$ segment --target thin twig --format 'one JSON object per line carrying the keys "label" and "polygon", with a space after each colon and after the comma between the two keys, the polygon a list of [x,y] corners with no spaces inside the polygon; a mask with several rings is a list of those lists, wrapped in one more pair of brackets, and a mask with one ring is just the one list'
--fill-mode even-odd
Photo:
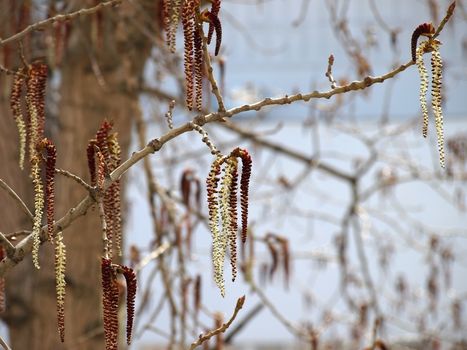
{"label": "thin twig", "polygon": [[[310,99],[327,98],[350,91],[355,91],[365,89],[377,83],[381,83],[399,74],[414,64],[414,62],[410,61],[383,75],[375,77],[367,77],[362,80],[353,82],[347,85],[325,92],[314,91],[307,94],[297,94],[280,98],[267,98],[252,104],[247,104],[233,108],[225,112],[212,113],[196,117],[194,122],[201,126],[207,123],[222,121],[225,116],[229,118],[246,111],[259,110],[266,106],[275,105],[283,105],[292,103],[298,101],[309,101]],[[188,122],[177,128],[171,130],[157,139],[153,139],[143,148],[133,153],[129,158],[113,171],[105,181],[105,189],[109,187],[113,182],[117,180],[129,169],[134,165],[149,155],[158,151],[168,142],[185,133],[193,130],[193,126],[192,122]],[[54,224],[54,232],[62,231],[66,228],[75,220],[79,217],[85,215],[87,211],[95,202],[95,198],[89,194],[74,208],[72,208],[59,220]],[[18,243],[16,252],[14,257],[3,259],[0,263],[0,276],[23,260],[25,256],[31,252],[33,239],[31,234]],[[41,240],[46,241],[46,232],[47,226],[43,226],[41,234]]]}
{"label": "thin twig", "polygon": [[8,239],[1,231],[0,233],[0,246],[2,246],[5,250],[8,257],[13,257],[16,250],[15,248]]}
{"label": "thin twig", "polygon": [[25,236],[30,235],[32,231],[30,230],[19,230],[5,235],[6,238],[10,241],[16,241],[19,235],[20,236]]}
{"label": "thin twig", "polygon": [[235,327],[231,329],[227,335],[226,335],[223,343],[228,344],[232,343],[232,339],[252,320],[262,311],[265,306],[261,303],[258,303],[254,308],[247,313],[244,318],[240,320],[235,323]]}
{"label": "thin twig", "polygon": [[251,140],[256,144],[266,147],[275,152],[286,155],[286,156],[304,163],[312,168],[315,168],[327,174],[338,178],[348,182],[353,183],[354,179],[352,175],[341,171],[338,169],[326,163],[320,161],[314,157],[309,156],[305,154],[265,139],[261,138],[255,133],[240,127],[232,122],[228,121],[225,123],[220,124],[230,130],[235,132],[240,135]]}
{"label": "thin twig", "polygon": [[55,170],[56,173],[72,179],[85,188],[88,192],[92,193],[94,190],[92,186],[87,183],[82,179],[78,176],[66,170],[57,168]]}
{"label": "thin twig", "polygon": [[272,302],[270,301],[261,289],[257,287],[254,281],[251,278],[249,281],[253,292],[258,296],[261,301],[270,311],[277,320],[281,323],[293,334],[300,338],[304,339],[308,339],[308,334],[302,329],[300,329],[285,318]]}
{"label": "thin twig", "polygon": [[17,72],[13,70],[11,70],[7,68],[0,64],[0,72],[2,72],[6,74],[7,75],[15,75]]}
{"label": "thin twig", "polygon": [[224,333],[229,327],[235,319],[238,313],[242,308],[244,304],[245,300],[245,296],[241,296],[237,301],[237,303],[233,314],[227,323],[222,324],[220,327],[207,333],[203,335],[200,335],[198,339],[190,345],[190,350],[194,349],[217,334]]}
{"label": "thin twig", "polygon": [[223,99],[216,80],[214,76],[213,71],[211,60],[207,45],[207,38],[205,37],[201,26],[199,27],[203,40],[203,50],[205,66],[206,66],[207,76],[211,86],[212,91],[216,98],[218,103],[218,112],[225,112],[225,107]]}
{"label": "thin twig", "polygon": [[171,246],[168,242],[164,242],[163,244],[152,251],[146,256],[135,266],[134,270],[135,272],[139,272],[141,270],[148,264],[152,261],[156,259],[167,251]]}
{"label": "thin twig", "polygon": [[445,25],[449,20],[453,14],[456,6],[456,1],[453,1],[450,5],[447,11],[445,16],[441,22],[436,30],[435,34],[433,35],[433,39],[439,36]]}
{"label": "thin twig", "polygon": [[4,179],[0,179],[0,187],[7,191],[7,192],[12,198],[16,200],[25,214],[30,218],[31,222],[35,219],[33,215],[26,205],[16,192],[7,184],[2,180]]}
{"label": "thin twig", "polygon": [[60,14],[46,19],[35,23],[30,25],[23,30],[7,38],[0,41],[0,47],[10,43],[12,43],[22,39],[24,37],[29,33],[33,31],[42,30],[56,22],[62,22],[74,19],[81,16],[91,15],[105,8],[110,7],[116,6],[123,2],[123,0],[112,0],[103,2],[93,7],[85,9],[81,9],[77,11],[66,14]]}
{"label": "thin twig", "polygon": [[0,337],[0,344],[3,348],[5,350],[11,350],[11,349],[1,336]]}

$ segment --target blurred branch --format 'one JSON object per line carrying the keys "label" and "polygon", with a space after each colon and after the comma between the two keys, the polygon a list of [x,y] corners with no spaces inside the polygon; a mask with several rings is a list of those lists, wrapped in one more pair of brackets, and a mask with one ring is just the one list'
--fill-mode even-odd
{"label": "blurred branch", "polygon": [[304,339],[308,339],[308,335],[307,335],[306,331],[300,329],[285,318],[272,302],[268,298],[263,292],[260,287],[259,289],[254,281],[250,278],[249,283],[254,293],[257,294],[261,301],[270,311],[276,319],[280,322],[293,334],[300,338]]}
{"label": "blurred branch", "polygon": [[279,144],[273,142],[258,138],[258,135],[254,132],[243,129],[231,122],[227,121],[228,122],[220,124],[220,125],[231,130],[244,137],[250,139],[255,143],[267,148],[273,151],[283,154],[291,158],[302,162],[310,166],[310,167],[318,169],[330,175],[334,176],[343,180],[347,182],[353,182],[354,180],[352,176],[343,172],[324,163],[312,157],[307,156],[301,153],[283,146]]}
{"label": "blurred branch", "polygon": [[[369,76],[360,81],[355,81],[347,85],[341,86],[329,91],[325,92],[314,91],[307,94],[296,94],[279,98],[267,98],[252,104],[248,104],[230,109],[224,112],[216,112],[198,116],[191,121],[177,128],[171,130],[159,138],[154,139],[138,151],[133,152],[131,156],[112,172],[106,180],[104,189],[107,189],[113,182],[117,180],[129,169],[141,160],[151,154],[159,151],[165,144],[181,135],[194,129],[194,124],[201,126],[208,123],[221,121],[225,118],[230,118],[240,113],[253,110],[258,111],[267,106],[290,104],[297,101],[309,101],[310,99],[325,98],[330,98],[335,95],[342,94],[351,91],[355,91],[365,89],[377,83],[381,83],[388,79],[392,78],[414,64],[415,63],[411,61],[383,75],[376,77]],[[95,198],[88,194],[75,208],[70,209],[67,214],[57,221],[54,226],[54,232],[62,231],[80,216],[85,215],[88,209],[95,203]],[[31,252],[33,239],[31,234],[17,245],[17,250],[14,257],[5,259],[0,262],[0,276],[24,259],[25,256]],[[41,233],[41,242],[45,242],[47,226],[43,226]],[[348,181],[352,181],[348,176],[344,176]]]}
{"label": "blurred branch", "polygon": [[22,39],[24,37],[29,33],[35,31],[42,30],[56,22],[62,22],[72,20],[79,17],[93,14],[105,8],[110,7],[116,6],[122,3],[124,0],[111,0],[109,1],[103,2],[93,7],[85,9],[81,9],[77,11],[66,14],[60,14],[46,19],[35,23],[30,25],[21,31],[7,38],[2,40],[0,38],[0,47],[10,43],[12,43]]}
{"label": "blurred branch", "polygon": [[166,252],[171,246],[169,243],[165,242],[163,244],[155,249],[150,253],[146,256],[135,266],[134,271],[137,272],[141,270],[148,264],[152,261],[157,259],[160,256]]}
{"label": "blurred branch", "polygon": [[11,349],[1,336],[0,337],[0,344],[3,348],[5,350],[11,350]]}

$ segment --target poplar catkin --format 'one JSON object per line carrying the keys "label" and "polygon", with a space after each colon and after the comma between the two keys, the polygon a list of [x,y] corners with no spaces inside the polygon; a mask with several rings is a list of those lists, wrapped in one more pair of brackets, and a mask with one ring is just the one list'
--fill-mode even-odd
{"label": "poplar catkin", "polygon": [[442,85],[442,59],[439,50],[439,45],[435,44],[431,59],[432,71],[432,106],[435,119],[435,125],[436,129],[440,163],[441,167],[445,168],[444,142],[443,119],[442,109],[441,105],[442,101],[441,89]]}
{"label": "poplar catkin", "polygon": [[57,320],[59,333],[61,342],[64,342],[65,332],[65,306],[66,284],[65,276],[66,264],[66,248],[63,242],[63,237],[62,232],[57,232],[55,239],[55,267],[56,289]]}
{"label": "poplar catkin", "polygon": [[219,209],[218,192],[217,188],[221,171],[221,167],[226,157],[219,156],[213,163],[209,174],[207,180],[208,207],[209,211],[209,226],[211,231],[213,243],[212,251],[212,255],[214,271],[214,279],[221,292],[221,295],[225,296],[225,288],[222,268],[223,262],[223,256],[220,248],[221,236],[220,238],[221,232],[218,225],[219,219]]}
{"label": "poplar catkin", "polygon": [[427,70],[424,63],[423,56],[427,42],[422,42],[416,51],[416,62],[420,78],[420,82],[419,97],[421,109],[422,110],[423,122],[422,133],[424,137],[427,137],[428,127],[428,111],[426,98],[426,94],[428,90],[428,75]]}
{"label": "poplar catkin", "polygon": [[19,70],[15,75],[14,78],[10,96],[10,105],[15,122],[16,122],[19,135],[19,163],[20,169],[24,169],[24,164],[26,145],[26,140],[27,130],[21,108],[21,98],[23,86],[25,79],[23,75],[24,74],[23,70]]}
{"label": "poplar catkin", "polygon": [[31,162],[31,171],[32,179],[34,187],[34,208],[35,208],[32,233],[33,237],[32,257],[34,265],[37,269],[40,269],[39,259],[38,255],[40,243],[40,238],[42,218],[44,206],[44,194],[40,171],[40,160],[38,156],[34,156]]}

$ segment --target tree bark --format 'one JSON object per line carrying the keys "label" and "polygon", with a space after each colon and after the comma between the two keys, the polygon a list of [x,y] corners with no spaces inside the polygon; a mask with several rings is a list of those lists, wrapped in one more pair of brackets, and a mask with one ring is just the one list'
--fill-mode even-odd
{"label": "tree bark", "polygon": [[[150,42],[132,23],[145,12],[126,3],[118,9],[111,9],[104,12],[100,44],[92,40],[92,19],[80,19],[74,28],[68,49],[60,69],[58,116],[46,119],[46,127],[50,136],[57,146],[57,167],[68,170],[89,182],[86,152],[87,141],[94,136],[102,121],[106,118],[114,123],[114,131],[118,132],[123,158],[127,153],[130,141],[130,133],[133,116],[140,113],[138,95],[132,92],[142,77],[144,65],[150,50]],[[9,327],[12,349],[104,349],[102,324],[100,258],[103,250],[98,211],[94,208],[64,232],[67,255],[67,268],[66,272],[67,290],[65,309],[65,344],[60,343],[57,329],[53,246],[46,242],[40,249],[41,270],[35,270],[29,257],[9,273],[7,283],[7,311],[3,317]],[[28,170],[21,172],[18,166],[18,133],[8,105],[8,99],[4,94],[0,107],[2,126],[0,130],[0,155],[3,165],[0,169],[0,177],[17,190],[30,204],[33,198],[31,181],[27,175]],[[60,217],[86,195],[86,191],[70,179],[57,177],[56,186],[56,218]],[[0,226],[0,231],[8,233],[20,229],[31,229],[31,224],[16,204],[4,194],[0,193],[3,220]]]}

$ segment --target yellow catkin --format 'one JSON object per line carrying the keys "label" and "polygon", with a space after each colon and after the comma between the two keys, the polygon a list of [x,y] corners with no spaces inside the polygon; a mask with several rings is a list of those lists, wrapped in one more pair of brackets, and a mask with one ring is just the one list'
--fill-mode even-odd
{"label": "yellow catkin", "polygon": [[219,179],[220,168],[226,157],[219,156],[212,164],[210,172],[207,179],[208,205],[209,211],[209,226],[211,231],[213,243],[212,250],[212,254],[214,273],[214,281],[221,291],[221,295],[225,296],[225,288],[223,274],[223,270],[218,267],[223,265],[224,258],[220,247],[221,237],[221,232],[219,228],[219,212],[220,210],[217,186]]}
{"label": "yellow catkin", "polygon": [[34,103],[34,98],[30,90],[26,95],[26,102],[29,115],[30,119],[30,124],[29,131],[30,129],[29,148],[29,153],[31,161],[35,157],[37,153],[36,149],[36,145],[39,140],[39,135],[38,131],[39,127],[39,119],[38,112],[37,108]]}
{"label": "yellow catkin", "polygon": [[171,0],[170,3],[170,17],[167,34],[167,39],[169,48],[172,53],[175,53],[176,49],[176,34],[178,25],[180,18],[180,11],[182,4],[182,0]]}
{"label": "yellow catkin", "polygon": [[24,72],[23,70],[19,70],[15,75],[10,98],[10,103],[13,115],[18,128],[19,136],[19,165],[22,170],[24,168],[24,164],[26,143],[26,137],[27,133],[26,126],[21,108],[21,98],[23,86],[25,80],[23,76]]}
{"label": "yellow catkin", "polygon": [[235,164],[230,158],[226,162],[227,164],[224,169],[224,175],[222,181],[220,193],[220,205],[222,229],[217,240],[213,242],[215,276],[218,276],[216,282],[221,290],[222,297],[225,295],[224,280],[224,276],[223,272],[226,252],[228,240],[231,236],[231,227],[230,202],[231,186],[233,178],[233,173],[235,169]]}
{"label": "yellow catkin", "polygon": [[31,161],[31,174],[34,187],[34,209],[35,207],[34,215],[32,235],[33,235],[33,240],[32,257],[34,265],[37,269],[40,269],[39,259],[38,255],[40,243],[40,239],[42,219],[44,206],[44,194],[42,181],[41,177],[40,166],[40,160],[38,156],[34,156]]}
{"label": "yellow catkin", "polygon": [[19,165],[21,170],[25,169],[24,168],[25,153],[26,147],[26,136],[27,134],[26,129],[26,125],[23,119],[24,118],[16,118],[16,122],[19,133],[19,140],[20,144],[19,155]]}
{"label": "yellow catkin", "polygon": [[445,168],[444,142],[443,119],[442,109],[441,105],[442,101],[441,89],[442,85],[442,60],[441,55],[439,51],[439,45],[435,44],[431,59],[432,71],[432,104],[433,112],[435,119],[435,125],[436,129],[440,163],[441,167]]}
{"label": "yellow catkin", "polygon": [[[113,218],[113,222],[114,226],[113,231],[115,235],[117,253],[119,256],[123,256],[122,247],[122,228],[121,211],[120,188],[120,181],[117,179],[111,187],[110,195],[114,196],[113,197],[113,206],[111,215]],[[115,170],[119,166],[121,162],[121,148],[118,142],[118,133],[114,133],[109,135],[107,141],[110,157],[110,163],[111,171]]]}
{"label": "yellow catkin", "polygon": [[63,237],[62,232],[58,232],[55,238],[55,267],[56,289],[57,324],[60,336],[62,342],[64,342],[65,324],[64,325],[65,309],[65,305],[66,283],[65,277],[66,263],[66,248],[63,242]]}
{"label": "yellow catkin", "polygon": [[427,70],[424,63],[423,56],[427,42],[422,42],[419,46],[416,52],[416,62],[420,78],[420,86],[419,95],[421,110],[422,108],[423,122],[422,133],[424,137],[427,137],[428,127],[428,111],[426,98],[426,94],[428,90],[428,75]]}

